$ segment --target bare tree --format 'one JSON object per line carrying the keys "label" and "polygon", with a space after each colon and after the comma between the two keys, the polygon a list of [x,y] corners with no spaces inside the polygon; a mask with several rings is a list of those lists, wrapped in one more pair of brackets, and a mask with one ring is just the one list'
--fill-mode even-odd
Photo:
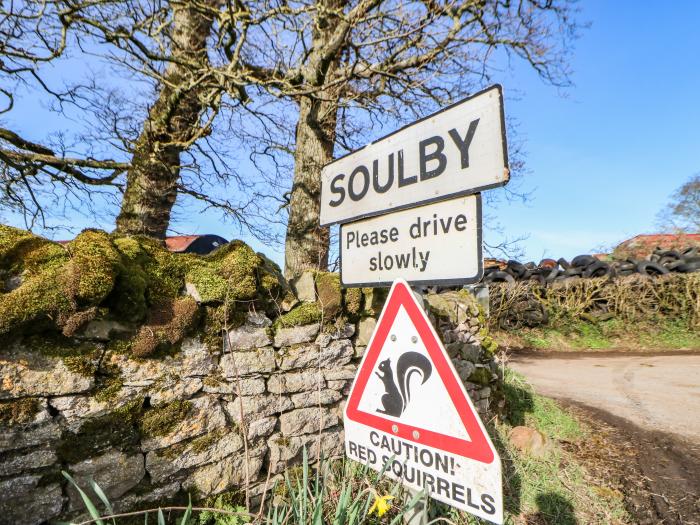
{"label": "bare tree", "polygon": [[659,213],[658,219],[661,226],[665,229],[670,231],[686,233],[700,233],[700,173],[696,173],[673,193],[667,207]]}
{"label": "bare tree", "polygon": [[[33,220],[44,215],[47,195],[55,208],[73,197],[76,208],[89,207],[102,187],[106,198],[120,209],[116,222],[119,233],[139,233],[162,239],[168,228],[177,195],[188,196],[220,210],[266,240],[274,236],[266,226],[253,183],[235,170],[235,159],[225,145],[228,131],[215,125],[221,110],[234,111],[246,99],[245,82],[234,83],[239,32],[245,24],[241,5],[221,0],[46,0],[42,2],[11,3],[0,11],[0,33],[8,38],[0,46],[1,63],[10,74],[1,91],[9,101],[4,110],[10,112],[17,88],[42,91],[50,96],[55,111],[84,127],[69,138],[64,135],[49,138],[42,144],[21,136],[17,130],[0,128],[0,184],[9,207],[23,212]],[[58,88],[42,77],[42,65],[78,56],[96,63],[105,69],[86,75]],[[220,191],[226,184],[233,184],[232,197]]]}
{"label": "bare tree", "polygon": [[[504,64],[508,55],[513,55],[529,63],[541,77],[554,84],[567,83],[566,53],[576,28],[573,9],[567,0],[523,0],[515,2],[500,0],[459,1],[455,0],[312,0],[289,3],[269,1],[248,4],[252,19],[260,21],[256,31],[249,32],[244,69],[247,79],[279,101],[276,107],[288,111],[292,102],[297,112],[292,149],[294,169],[293,182],[288,198],[288,219],[285,249],[285,274],[291,277],[309,268],[325,268],[328,262],[329,232],[319,226],[320,168],[333,159],[334,153],[356,147],[371,135],[367,130],[397,125],[471,93],[488,81],[492,68]],[[281,140],[280,152],[289,147]]]}

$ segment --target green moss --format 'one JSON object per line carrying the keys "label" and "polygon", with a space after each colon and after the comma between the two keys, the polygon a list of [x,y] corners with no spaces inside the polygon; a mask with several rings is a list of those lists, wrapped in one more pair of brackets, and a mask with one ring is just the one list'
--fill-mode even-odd
{"label": "green moss", "polygon": [[148,301],[151,305],[177,297],[184,286],[184,279],[190,260],[197,258],[182,254],[174,254],[169,252],[159,243],[153,239],[141,238],[142,247],[150,256],[146,261],[143,267],[146,274],[148,283],[147,296]]}
{"label": "green moss", "polygon": [[322,317],[322,311],[318,303],[303,303],[287,313],[279,317],[274,324],[274,329],[285,328],[310,324],[315,323],[320,321]]}
{"label": "green moss", "polygon": [[187,273],[186,280],[194,285],[201,298],[202,303],[225,302],[228,285],[227,280],[220,275],[215,268],[201,264],[195,266]]}
{"label": "green moss", "polygon": [[469,377],[467,381],[474,383],[484,386],[488,385],[490,383],[492,374],[487,368],[480,367],[475,369]]}
{"label": "green moss", "polygon": [[97,401],[102,402],[111,402],[123,387],[123,380],[120,369],[116,366],[103,363],[100,371],[101,375],[98,379],[98,386],[94,396]]}
{"label": "green moss", "polygon": [[349,314],[353,316],[357,316],[361,313],[362,309],[362,300],[363,296],[361,288],[349,288],[345,290],[344,303],[345,311]]}
{"label": "green moss", "polygon": [[220,428],[201,436],[196,438],[189,443],[189,447],[196,455],[210,448],[214,444],[220,440],[226,432],[225,428]]}
{"label": "green moss", "polygon": [[107,350],[109,352],[121,355],[128,355],[131,353],[131,349],[132,341],[125,339],[113,339],[108,343]]}
{"label": "green moss", "polygon": [[34,416],[40,411],[40,405],[38,399],[27,398],[11,401],[4,401],[0,402],[0,424],[11,426],[26,423],[32,420]]}
{"label": "green moss", "polygon": [[340,277],[338,273],[326,272],[316,272],[314,277],[317,293],[317,300],[323,311],[323,316],[327,321],[333,318],[341,311],[342,301],[342,288],[340,282]]}
{"label": "green moss", "polygon": [[22,274],[31,276],[47,268],[59,266],[68,259],[68,254],[64,247],[59,244],[37,236],[29,232],[0,224],[0,280],[5,275],[18,275]]}
{"label": "green moss", "polygon": [[192,297],[186,296],[162,303],[151,309],[147,326],[142,326],[132,342],[131,349],[133,355],[139,357],[155,356],[158,352],[162,356],[175,354],[179,348],[179,344],[195,323],[198,317],[198,306]]}
{"label": "green moss", "polygon": [[130,237],[114,238],[114,243],[121,255],[122,270],[117,277],[113,293],[109,296],[108,303],[116,316],[133,321],[140,321],[145,317],[147,309],[146,292],[148,288],[148,274],[144,269],[144,265],[149,257],[136,239]]}
{"label": "green moss", "polygon": [[494,355],[498,349],[498,345],[496,341],[490,336],[488,330],[485,328],[480,329],[478,334],[481,344],[485,350]]}
{"label": "green moss", "polygon": [[85,355],[83,356],[73,356],[64,358],[63,361],[67,369],[74,373],[87,377],[92,377],[96,370],[96,362],[91,355]]}
{"label": "green moss", "polygon": [[258,268],[262,262],[261,258],[248,246],[244,243],[240,241],[233,241],[216,252],[226,250],[220,259],[214,258],[212,259],[219,262],[219,270],[221,275],[226,279],[230,286],[228,291],[228,295],[231,300],[250,300],[255,298],[257,294],[257,281],[256,277]]}
{"label": "green moss", "polygon": [[57,357],[61,359],[68,370],[75,373],[89,377],[94,375],[100,355],[100,350],[90,343],[86,342],[76,342],[69,338],[58,335],[29,336],[24,342],[25,346],[34,350],[48,357]]}
{"label": "green moss", "polygon": [[362,292],[364,297],[364,315],[374,317],[378,316],[382,309],[388,295],[388,288],[362,288]]}
{"label": "green moss", "polygon": [[231,431],[231,429],[219,428],[193,439],[188,442],[180,442],[159,451],[157,455],[169,460],[173,460],[183,454],[188,450],[195,454],[198,454],[207,450],[221,439],[226,433]]}
{"label": "green moss", "polygon": [[[0,293],[0,335],[22,331],[31,325],[33,333],[45,330],[64,331],[65,335],[73,335],[103,307],[113,319],[141,322],[145,319],[152,326],[151,314],[165,304],[171,304],[179,298],[187,277],[198,289],[204,301],[218,306],[227,300],[228,319],[224,320],[219,328],[231,323],[241,303],[250,302],[269,314],[275,314],[291,293],[278,266],[240,241],[235,241],[206,256],[190,254],[171,254],[159,241],[138,236],[117,236],[94,230],[86,230],[65,246],[60,245],[18,229],[2,226],[0,230],[0,282],[21,272],[23,281],[19,287],[9,293]],[[156,323],[159,328],[154,344],[146,344],[150,352],[159,347],[164,340],[172,345],[191,324],[179,323],[177,319],[197,320],[188,304],[187,315],[175,315],[175,324]]]}
{"label": "green moss", "polygon": [[85,230],[67,245],[72,259],[67,267],[68,279],[68,286],[72,288],[77,302],[88,305],[97,305],[102,302],[113,289],[117,275],[120,269],[120,254],[109,235],[104,232],[95,230]]}
{"label": "green moss", "polygon": [[69,432],[64,433],[56,448],[57,455],[62,462],[72,464],[97,455],[112,447],[127,452],[138,450],[140,439],[138,422],[142,412],[143,398],[137,398],[108,414],[88,420],[74,433]]}
{"label": "green moss", "polygon": [[186,418],[191,407],[191,403],[188,401],[177,400],[170,403],[151,409],[145,413],[141,422],[141,428],[144,435],[150,437],[154,437],[166,435],[176,427],[180,422]]}
{"label": "green moss", "polygon": [[68,318],[74,307],[69,298],[63,289],[60,271],[54,268],[50,268],[25,280],[21,286],[5,294],[0,294],[0,335],[8,333],[14,329],[32,324],[34,330],[40,329],[45,325],[55,324],[56,320]]}

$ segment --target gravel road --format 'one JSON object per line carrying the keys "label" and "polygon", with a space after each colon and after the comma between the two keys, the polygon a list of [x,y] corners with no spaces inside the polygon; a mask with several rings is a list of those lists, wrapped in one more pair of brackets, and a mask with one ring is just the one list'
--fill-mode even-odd
{"label": "gravel road", "polygon": [[645,429],[675,434],[696,443],[700,443],[700,354],[671,355],[667,354],[555,354],[515,356],[508,365],[525,376],[539,393],[551,397],[564,399],[605,411]]}

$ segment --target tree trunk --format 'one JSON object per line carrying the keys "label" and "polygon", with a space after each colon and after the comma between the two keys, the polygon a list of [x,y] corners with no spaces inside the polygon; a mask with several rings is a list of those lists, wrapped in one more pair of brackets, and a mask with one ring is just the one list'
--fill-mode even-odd
{"label": "tree trunk", "polygon": [[346,0],[318,0],[323,7],[315,24],[312,36],[313,49],[303,74],[308,85],[319,87],[319,91],[301,97],[299,101],[299,119],[296,127],[294,179],[291,194],[285,245],[285,276],[290,279],[309,269],[327,269],[330,238],[329,228],[320,227],[320,196],[322,167],[332,160],[336,133],[338,102],[337,88],[329,89],[322,88],[338,68],[340,47],[329,53],[329,46],[338,21],[337,13],[346,4]]}
{"label": "tree trunk", "polygon": [[[211,31],[213,20],[210,16],[185,3],[173,3],[172,62],[167,66],[159,95],[149,113],[135,147],[119,214],[116,221],[116,231],[123,234],[141,234],[161,239],[165,237],[168,227],[172,208],[175,203],[180,172],[180,155],[200,131],[199,124],[201,116],[207,107],[207,94],[203,79],[198,77],[198,71],[208,66],[206,41]],[[209,0],[213,6],[217,0]]]}
{"label": "tree trunk", "polygon": [[290,278],[300,275],[304,271],[310,269],[326,269],[328,264],[328,256],[330,240],[329,229],[319,226],[321,178],[321,168],[333,159],[337,106],[329,102],[310,97],[304,97],[300,102],[299,120],[296,130],[296,138],[294,178],[290,201],[285,248],[285,275]]}

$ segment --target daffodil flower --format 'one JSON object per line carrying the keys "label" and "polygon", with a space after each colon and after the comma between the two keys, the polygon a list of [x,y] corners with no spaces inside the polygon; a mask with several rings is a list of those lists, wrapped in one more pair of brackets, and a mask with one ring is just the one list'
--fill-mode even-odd
{"label": "daffodil flower", "polygon": [[368,514],[372,514],[374,511],[380,517],[384,515],[391,507],[390,500],[394,499],[394,496],[390,495],[378,496],[380,495],[375,494],[375,498],[374,502],[372,506],[369,510]]}

